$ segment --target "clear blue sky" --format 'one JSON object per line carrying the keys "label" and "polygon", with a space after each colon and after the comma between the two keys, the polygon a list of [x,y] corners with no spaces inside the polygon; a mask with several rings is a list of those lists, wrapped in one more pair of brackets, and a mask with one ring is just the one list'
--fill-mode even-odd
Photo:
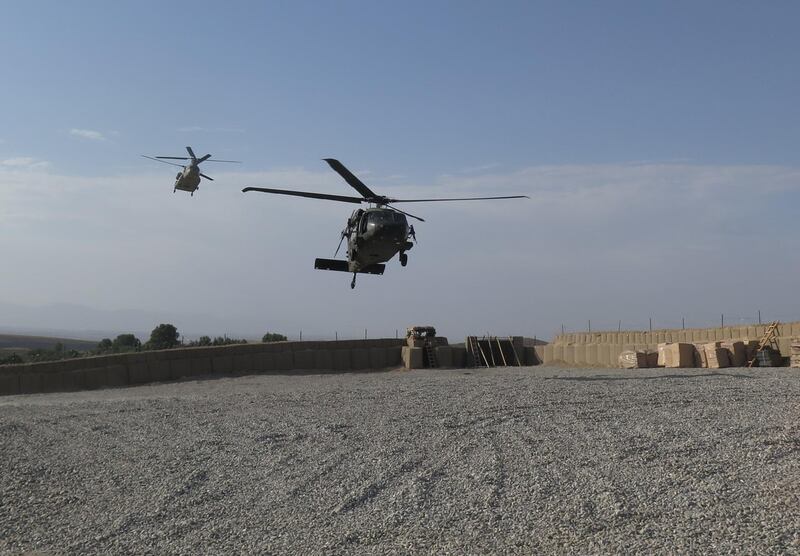
{"label": "clear blue sky", "polygon": [[[766,243],[779,275],[797,272],[798,217],[800,4],[792,2],[87,2],[6,2],[0,22],[0,49],[5,57],[0,82],[0,187],[7,191],[0,214],[1,248],[19,258],[19,266],[0,278],[0,301],[39,304],[67,301],[104,309],[141,307],[186,313],[202,298],[215,316],[232,306],[248,331],[248,299],[265,294],[232,273],[241,297],[217,296],[219,275],[202,276],[165,253],[142,262],[153,275],[193,277],[193,296],[136,301],[151,296],[138,278],[131,296],[97,296],[98,286],[79,290],[51,289],[31,276],[46,272],[27,253],[48,253],[57,237],[59,257],[73,249],[92,261],[108,248],[92,242],[126,223],[116,204],[136,203],[142,230],[131,220],[131,245],[151,249],[145,229],[192,231],[208,248],[196,254],[212,265],[217,247],[241,240],[225,229],[261,236],[263,256],[285,263],[260,275],[290,289],[337,282],[335,274],[299,282],[322,246],[334,243],[349,208],[243,196],[237,192],[243,185],[324,187],[346,195],[349,189],[318,160],[331,155],[380,182],[365,181],[394,195],[413,189],[518,190],[539,198],[499,238],[515,261],[531,259],[543,241],[572,261],[508,269],[523,277],[502,286],[510,300],[486,300],[487,305],[514,307],[532,284],[549,292],[551,306],[541,315],[542,299],[529,302],[537,318],[508,318],[521,333],[546,335],[562,321],[642,319],[642,302],[656,299],[656,313],[717,315],[733,304],[749,315],[755,305],[735,299],[736,283],[719,300],[694,278],[662,300],[675,282],[667,264],[631,269],[651,282],[649,289],[639,283],[594,303],[591,298],[558,303],[568,273],[586,271],[580,290],[611,278],[618,260],[594,243],[636,249],[630,237],[647,238],[650,249],[685,247],[697,236],[712,251],[745,245],[743,228],[759,229],[751,247]],[[436,260],[443,250],[486,239],[504,225],[505,207],[476,217],[472,208],[422,209],[454,224],[422,233],[420,251],[428,249],[424,280],[449,280]],[[181,155],[186,145],[246,163],[191,199],[171,195],[171,170],[137,157],[141,154]],[[284,243],[301,266],[266,239],[284,235],[287,225],[268,226],[276,211],[323,215]],[[424,278],[398,266],[359,299],[365,311],[388,290]],[[495,283],[497,273],[475,273],[475,282],[458,283],[451,304]],[[787,285],[763,303],[789,313],[800,310]],[[338,322],[312,300],[300,307],[329,330]],[[111,278],[102,268],[91,267],[64,280],[105,283]],[[663,187],[685,188],[696,204],[669,205]],[[714,284],[724,283],[736,269],[729,261],[703,273]],[[461,309],[458,318],[441,320],[460,336],[464,320],[480,318]],[[224,217],[213,209],[240,203],[255,212]],[[27,184],[52,192],[50,202],[19,193]],[[632,207],[652,207],[657,198],[663,211],[630,219]],[[616,200],[601,217],[589,214],[603,199]],[[273,179],[293,171],[292,183],[250,181]],[[122,180],[104,193],[104,178]],[[393,315],[400,322],[417,317],[410,312]],[[553,219],[548,232],[532,222]],[[549,233],[562,224],[565,230],[556,241]],[[264,299],[264,311],[282,301]],[[578,221],[580,199],[589,207]],[[634,301],[625,307],[627,292],[635,290]],[[457,258],[482,257],[465,250]],[[581,264],[597,256],[590,269]]]}

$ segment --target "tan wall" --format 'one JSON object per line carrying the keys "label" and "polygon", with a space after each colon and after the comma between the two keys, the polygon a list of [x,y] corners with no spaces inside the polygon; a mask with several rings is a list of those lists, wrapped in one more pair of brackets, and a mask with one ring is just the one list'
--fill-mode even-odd
{"label": "tan wall", "polygon": [[91,357],[44,363],[0,366],[0,395],[6,395],[91,389],[132,385],[209,375],[222,375],[277,372],[329,372],[397,367],[401,365],[401,347],[405,342],[400,339],[374,339],[320,342],[280,342],[192,348]]}
{"label": "tan wall", "polygon": [[[544,364],[560,364],[584,366],[618,367],[618,355],[624,350],[634,349],[655,350],[658,343],[669,342],[700,343],[731,340],[760,340],[766,331],[767,325],[756,325],[723,327],[699,329],[667,329],[648,331],[616,331],[592,333],[568,333],[557,335],[553,343],[536,350],[537,357]],[[800,338],[800,322],[779,324],[777,341],[782,357],[789,357],[790,342],[792,338]]]}

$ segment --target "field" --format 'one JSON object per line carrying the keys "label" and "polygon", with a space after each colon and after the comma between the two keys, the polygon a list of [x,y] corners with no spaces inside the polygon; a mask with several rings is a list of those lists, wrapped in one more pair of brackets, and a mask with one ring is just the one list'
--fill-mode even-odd
{"label": "field", "polygon": [[0,552],[141,553],[509,553],[732,552],[774,554],[800,551],[800,373],[794,369],[710,370],[653,369],[632,371],[527,368],[517,369],[422,371],[293,376],[265,375],[191,381],[114,390],[0,398]]}
{"label": "field", "polygon": [[15,352],[22,353],[34,349],[51,349],[59,342],[63,345],[66,350],[74,349],[80,351],[97,348],[97,341],[91,341],[40,336],[22,335],[0,334],[0,353],[8,353]]}

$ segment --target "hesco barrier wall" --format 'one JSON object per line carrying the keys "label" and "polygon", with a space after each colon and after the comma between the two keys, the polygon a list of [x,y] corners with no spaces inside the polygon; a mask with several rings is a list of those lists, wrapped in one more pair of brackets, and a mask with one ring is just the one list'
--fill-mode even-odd
{"label": "hesco barrier wall", "polygon": [[275,373],[334,372],[389,368],[401,366],[401,346],[405,344],[405,339],[377,339],[371,340],[323,341],[260,343],[212,347],[184,348],[168,350],[81,358],[45,363],[0,366],[0,395],[69,391],[133,385],[211,375]]}
{"label": "hesco barrier wall", "polygon": [[[551,344],[537,347],[536,352],[542,364],[562,364],[574,366],[603,367],[618,367],[618,357],[621,352],[627,350],[645,350],[656,351],[658,343],[679,342],[696,344],[732,340],[761,340],[768,325],[753,325],[713,328],[691,329],[667,329],[650,331],[592,332],[562,334],[557,336]],[[782,356],[789,357],[791,338],[800,338],[800,322],[779,324],[777,342]]]}

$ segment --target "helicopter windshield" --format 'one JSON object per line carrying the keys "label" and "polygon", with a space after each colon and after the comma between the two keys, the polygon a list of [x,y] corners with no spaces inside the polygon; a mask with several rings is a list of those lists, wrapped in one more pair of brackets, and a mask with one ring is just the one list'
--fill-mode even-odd
{"label": "helicopter windshield", "polygon": [[403,224],[404,220],[403,215],[392,211],[375,211],[367,214],[367,229],[373,229],[380,226],[395,225]]}

